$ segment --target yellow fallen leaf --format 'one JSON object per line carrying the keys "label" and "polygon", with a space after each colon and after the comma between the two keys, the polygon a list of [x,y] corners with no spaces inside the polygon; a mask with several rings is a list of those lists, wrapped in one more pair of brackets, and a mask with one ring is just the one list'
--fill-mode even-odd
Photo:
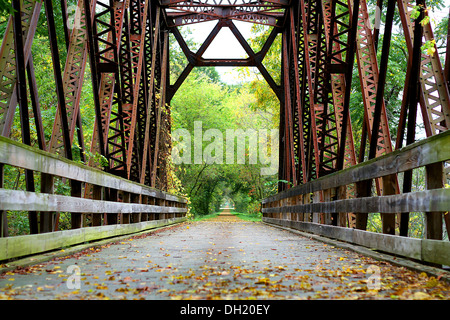
{"label": "yellow fallen leaf", "polygon": [[439,282],[436,278],[432,277],[429,277],[431,278],[427,281],[426,286],[426,287],[431,288],[436,287],[439,283]]}
{"label": "yellow fallen leaf", "polygon": [[108,288],[109,287],[104,285],[100,285],[96,287],[96,289],[103,290],[107,290]]}
{"label": "yellow fallen leaf", "polygon": [[413,295],[413,299],[422,300],[429,299],[432,297],[426,293],[422,292],[415,292]]}

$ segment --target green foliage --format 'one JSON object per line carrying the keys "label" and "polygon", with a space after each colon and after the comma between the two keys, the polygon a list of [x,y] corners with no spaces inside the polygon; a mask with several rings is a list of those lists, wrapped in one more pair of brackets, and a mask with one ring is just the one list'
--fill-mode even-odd
{"label": "green foliage", "polygon": [[[203,134],[209,129],[218,129],[224,136],[224,155],[225,153],[225,138],[227,129],[241,129],[245,130],[249,128],[259,129],[264,128],[269,129],[274,127],[271,118],[271,114],[265,110],[258,110],[254,109],[255,97],[252,89],[248,83],[237,85],[227,85],[221,82],[215,68],[194,68],[171,102],[173,123],[172,130],[186,129],[194,140],[194,122],[201,121]],[[190,211],[196,216],[209,214],[218,211],[224,198],[231,199],[236,206],[242,212],[257,211],[259,207],[260,200],[270,192],[266,182],[274,179],[274,177],[260,177],[260,165],[247,164],[226,164],[224,159],[224,164],[206,163],[180,164],[174,166],[174,170],[184,190],[184,194],[190,199]],[[180,49],[175,46],[171,54],[174,60],[172,79],[174,81],[182,71],[186,62]],[[197,46],[189,38],[189,34],[183,34],[190,48]],[[205,140],[201,142],[203,151],[212,141]],[[194,159],[194,146],[191,150],[191,159]],[[237,152],[235,147],[235,157]]]}
{"label": "green foliage", "polygon": [[10,1],[8,0],[0,0],[0,13],[1,15],[10,14],[14,13],[14,9],[13,9]]}
{"label": "green foliage", "polygon": [[243,220],[248,221],[258,222],[261,221],[262,215],[260,211],[256,212],[240,212],[236,210],[232,210],[231,213]]}
{"label": "green foliage", "polygon": [[[263,112],[267,115],[266,118],[267,122],[273,127],[278,127],[279,119],[279,101],[276,95],[260,73],[254,69],[246,68],[238,68],[240,74],[240,78],[244,81],[252,80],[247,84],[249,92],[254,95],[254,100],[249,106],[252,111],[258,113]],[[263,60],[262,63],[277,84],[280,84],[281,78],[281,35],[278,35]],[[254,36],[247,41],[255,52],[260,51],[270,34],[271,29],[266,26],[256,24],[252,26],[252,32]]]}
{"label": "green foliage", "polygon": [[200,215],[194,216],[196,217],[191,220],[195,221],[200,221],[202,220],[214,218],[218,216],[219,214],[219,212],[215,212],[210,214],[204,215]]}

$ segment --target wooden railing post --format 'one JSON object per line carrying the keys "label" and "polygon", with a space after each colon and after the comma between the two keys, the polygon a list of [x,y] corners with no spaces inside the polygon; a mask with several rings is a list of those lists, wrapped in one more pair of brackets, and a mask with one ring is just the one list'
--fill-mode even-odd
{"label": "wooden railing post", "polygon": [[[366,181],[357,182],[356,185],[356,197],[358,198],[363,197],[367,197],[371,196],[371,180],[364,180]],[[361,230],[366,230],[367,226],[368,217],[368,213],[357,212],[356,214],[355,221],[355,228]]]}
{"label": "wooden railing post", "polygon": [[[102,200],[103,198],[103,187],[97,185],[93,185],[93,192],[92,190],[94,200]],[[101,226],[102,224],[102,214],[94,213],[92,213],[92,226]]]}
{"label": "wooden railing post", "polygon": [[[317,191],[313,193],[313,203],[317,203],[321,202],[321,191]],[[320,214],[316,212],[313,212],[312,215],[312,222],[317,223],[321,223],[320,216]]]}
{"label": "wooden railing post", "polygon": [[[397,189],[397,182],[396,175],[382,176],[382,182],[383,188],[382,195],[389,195],[398,194]],[[382,232],[386,234],[395,234],[395,214],[387,214],[381,213],[382,227]]]}
{"label": "wooden railing post", "polygon": [[[329,225],[333,224],[332,223],[332,214],[330,213],[321,213],[321,215],[323,218],[321,222],[324,224]],[[332,189],[325,189],[323,192],[323,201],[326,202],[330,202],[332,199]]]}
{"label": "wooden railing post", "polygon": [[[0,237],[8,237],[9,234],[8,229],[7,211],[4,210],[0,210]],[[4,164],[2,163],[0,163],[0,188],[3,188],[4,180],[3,175],[4,177]]]}
{"label": "wooden railing post", "polygon": [[[55,213],[51,212],[41,212],[40,215],[40,233],[50,232],[54,231],[54,221]],[[41,193],[53,194],[54,192],[54,179],[52,175],[41,173]]]}
{"label": "wooden railing post", "polygon": [[[442,161],[426,166],[426,190],[444,188],[444,170]],[[425,222],[426,224],[426,238],[429,239],[442,240],[443,227],[442,220],[442,212],[426,212]]]}
{"label": "wooden railing post", "polygon": [[[148,204],[148,196],[146,195],[142,195],[141,198],[141,204]],[[148,213],[144,212],[146,213],[141,213],[141,221],[148,221]]]}
{"label": "wooden railing post", "polygon": [[[118,213],[107,213],[106,216],[106,224],[110,225],[117,224],[118,222]],[[112,188],[108,188],[109,190],[108,198],[107,200],[116,202],[118,199],[118,192],[117,190]]]}
{"label": "wooden railing post", "polygon": [[[336,225],[342,227],[347,227],[347,212],[338,212],[337,215],[337,221]],[[337,188],[337,198],[338,200],[347,199],[347,186],[341,186]]]}
{"label": "wooden railing post", "polygon": [[[303,200],[303,204],[307,204],[311,203],[311,195],[312,194],[308,193],[304,195]],[[311,222],[311,213],[307,212],[303,214],[303,221],[307,222]]]}
{"label": "wooden railing post", "polygon": [[[76,212],[72,212],[71,215],[71,225],[72,229],[80,228],[83,227],[83,213]],[[70,182],[71,186],[71,196],[74,197],[81,197],[82,191],[82,183],[79,181],[75,180],[71,180]]]}
{"label": "wooden railing post", "polygon": [[[149,205],[155,205],[156,203],[156,201],[154,197],[149,197],[148,202]],[[149,213],[148,216],[148,220],[156,220],[155,213]]]}
{"label": "wooden railing post", "polygon": [[[133,212],[131,215],[131,221],[132,223],[136,223],[141,221],[141,213],[139,212]],[[140,198],[139,194],[131,194],[130,202],[133,203],[138,203],[140,202]]]}
{"label": "wooden railing post", "polygon": [[[123,224],[129,224],[130,222],[130,214],[128,213],[121,213],[120,223]],[[129,192],[123,192],[122,195],[122,199],[124,203],[130,203],[131,201],[131,196]]]}

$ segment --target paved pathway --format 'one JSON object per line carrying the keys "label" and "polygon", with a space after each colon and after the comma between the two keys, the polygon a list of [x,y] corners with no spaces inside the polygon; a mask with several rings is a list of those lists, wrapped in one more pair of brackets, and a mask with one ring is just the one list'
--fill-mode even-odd
{"label": "paved pathway", "polygon": [[330,299],[449,298],[450,288],[433,278],[363,256],[260,223],[242,221],[236,217],[225,215],[214,219],[185,223],[142,236],[132,238],[98,248],[92,248],[65,258],[58,258],[42,264],[0,275],[0,299]]}

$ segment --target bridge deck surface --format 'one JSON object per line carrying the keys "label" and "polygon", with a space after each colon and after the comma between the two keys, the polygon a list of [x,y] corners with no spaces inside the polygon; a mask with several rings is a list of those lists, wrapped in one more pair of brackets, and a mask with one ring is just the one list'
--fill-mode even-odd
{"label": "bridge deck surface", "polygon": [[[248,298],[265,299],[348,299],[439,298],[450,299],[450,287],[425,275],[367,257],[258,222],[247,222],[232,216],[219,216],[214,219],[185,223],[97,248],[91,248],[73,255],[0,275],[0,298],[25,299],[244,299]],[[78,266],[81,273],[79,280],[80,288],[69,286],[77,284],[74,269],[69,269],[71,265]],[[380,290],[370,290],[371,284],[378,285]]]}

